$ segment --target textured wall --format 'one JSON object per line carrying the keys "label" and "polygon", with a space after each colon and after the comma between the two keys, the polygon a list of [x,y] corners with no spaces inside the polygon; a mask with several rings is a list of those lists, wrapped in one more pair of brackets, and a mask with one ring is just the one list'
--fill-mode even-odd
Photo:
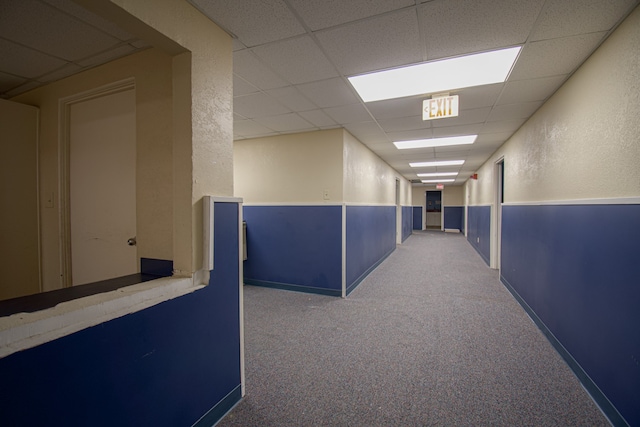
{"label": "textured wall", "polygon": [[344,199],[346,203],[351,203],[377,205],[385,204],[396,205],[396,178],[400,179],[400,204],[404,206],[411,206],[411,185],[408,181],[348,132],[344,131]]}
{"label": "textured wall", "polygon": [[332,130],[235,141],[234,146],[234,176],[236,196],[242,197],[246,204],[257,203],[333,203],[341,203],[343,199],[342,184],[342,130]]}
{"label": "textured wall", "polygon": [[638,140],[640,133],[640,71],[640,57],[637,53],[640,45],[640,9],[636,9],[628,18],[532,118],[478,170],[478,181],[470,180],[466,184],[470,189],[470,204],[488,204],[493,202],[493,164],[502,155],[505,160],[505,202],[518,202],[640,196],[640,144]]}

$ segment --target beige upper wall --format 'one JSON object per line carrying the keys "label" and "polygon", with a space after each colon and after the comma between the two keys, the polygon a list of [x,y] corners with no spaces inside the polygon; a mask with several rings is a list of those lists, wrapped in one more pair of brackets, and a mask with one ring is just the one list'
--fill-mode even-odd
{"label": "beige upper wall", "polygon": [[527,202],[624,197],[636,197],[640,195],[640,119],[640,57],[637,53],[640,45],[640,7],[636,9],[604,43],[552,97],[478,170],[478,181],[470,180],[466,183],[470,194],[470,205],[493,203],[493,164],[503,155],[505,164],[505,202]]}
{"label": "beige upper wall", "polygon": [[[443,206],[464,206],[464,186],[445,186],[442,192],[442,202]],[[417,185],[412,188],[413,200],[413,206],[419,206],[426,207],[426,191],[436,191],[435,187],[430,187]]]}
{"label": "beige upper wall", "polygon": [[343,198],[342,185],[342,129],[284,135],[262,138],[234,141],[234,169],[235,195],[242,198],[246,204],[257,203],[280,203],[293,204],[298,203],[311,204],[342,203]]}
{"label": "beige upper wall", "polygon": [[[150,49],[84,72],[13,98],[15,102],[36,106],[40,109],[39,174],[43,291],[61,288],[60,217],[58,184],[60,175],[59,164],[59,100],[133,77],[136,85],[136,111],[137,171],[136,177],[138,256],[172,260],[172,191],[173,187],[172,172],[172,161],[171,58],[158,50]],[[45,200],[54,194],[54,208],[47,207]]]}
{"label": "beige upper wall", "polygon": [[404,206],[410,206],[412,194],[411,183],[407,180],[347,131],[344,131],[344,199],[345,203],[379,205],[396,205],[396,180],[400,181],[400,204]]}

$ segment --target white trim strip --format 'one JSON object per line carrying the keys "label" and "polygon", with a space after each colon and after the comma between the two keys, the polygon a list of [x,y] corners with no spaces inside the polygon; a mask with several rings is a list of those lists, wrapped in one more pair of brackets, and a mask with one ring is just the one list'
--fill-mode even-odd
{"label": "white trim strip", "polygon": [[603,198],[585,199],[563,200],[538,201],[532,202],[510,202],[501,204],[504,206],[518,206],[541,205],[617,205],[640,204],[640,197],[627,197],[623,198]]}

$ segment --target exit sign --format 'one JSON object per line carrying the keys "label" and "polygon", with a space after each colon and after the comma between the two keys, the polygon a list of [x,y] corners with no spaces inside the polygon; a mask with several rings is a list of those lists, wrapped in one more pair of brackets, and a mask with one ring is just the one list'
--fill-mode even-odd
{"label": "exit sign", "polygon": [[457,117],[459,108],[459,98],[457,94],[452,96],[435,97],[423,101],[423,120],[430,120],[451,117]]}

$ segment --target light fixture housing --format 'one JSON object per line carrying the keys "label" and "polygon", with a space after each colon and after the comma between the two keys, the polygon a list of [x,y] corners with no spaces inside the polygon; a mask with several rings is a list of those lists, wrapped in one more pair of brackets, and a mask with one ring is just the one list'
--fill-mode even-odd
{"label": "light fixture housing", "polygon": [[465,160],[448,160],[446,161],[441,161],[419,162],[413,162],[409,163],[410,167],[418,168],[421,167],[426,167],[449,166],[458,166],[464,164]]}
{"label": "light fixture housing", "polygon": [[394,141],[393,144],[399,149],[428,148],[432,147],[451,146],[458,145],[473,144],[477,138],[478,135],[463,135],[465,136],[446,137],[440,138],[424,139],[416,140]]}
{"label": "light fixture housing", "polygon": [[431,180],[421,180],[422,183],[446,183],[455,182],[455,179],[444,179],[440,180],[435,179]]}
{"label": "light fixture housing", "polygon": [[521,46],[463,56],[412,65],[404,67],[348,77],[350,82],[364,102],[368,102],[419,95],[435,93],[475,86],[504,82],[508,77],[521,50]]}
{"label": "light fixture housing", "polygon": [[418,173],[417,176],[420,177],[426,177],[424,178],[431,177],[440,177],[453,176],[457,176],[459,172],[443,172],[439,173],[437,172],[435,173]]}

